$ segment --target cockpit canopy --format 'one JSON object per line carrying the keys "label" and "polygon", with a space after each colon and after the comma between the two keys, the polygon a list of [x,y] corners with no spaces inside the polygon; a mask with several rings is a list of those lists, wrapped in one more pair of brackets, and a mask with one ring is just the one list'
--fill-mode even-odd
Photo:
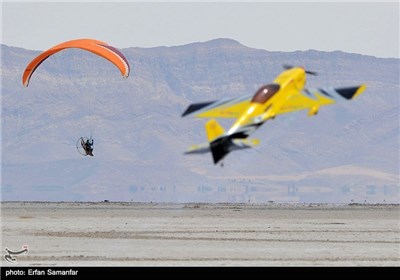
{"label": "cockpit canopy", "polygon": [[267,84],[269,85],[262,86],[256,93],[252,99],[251,102],[259,103],[263,104],[271,98],[275,93],[279,91],[280,87],[280,85],[278,84]]}

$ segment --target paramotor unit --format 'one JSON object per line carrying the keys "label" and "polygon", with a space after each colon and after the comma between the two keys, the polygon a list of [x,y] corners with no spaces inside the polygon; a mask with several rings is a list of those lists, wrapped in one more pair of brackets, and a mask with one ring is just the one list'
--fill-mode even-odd
{"label": "paramotor unit", "polygon": [[76,146],[78,153],[84,156],[93,156],[93,140],[91,137],[90,139],[86,137],[81,137],[77,140],[76,145]]}

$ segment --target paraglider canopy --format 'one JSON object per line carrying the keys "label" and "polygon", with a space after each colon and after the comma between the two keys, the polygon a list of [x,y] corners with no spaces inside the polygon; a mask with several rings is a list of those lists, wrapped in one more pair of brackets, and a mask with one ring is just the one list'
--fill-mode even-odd
{"label": "paraglider canopy", "polygon": [[25,87],[27,87],[29,83],[30,79],[32,75],[40,64],[50,56],[62,50],[70,48],[77,48],[85,50],[91,52],[104,58],[111,62],[120,70],[121,74],[124,78],[128,78],[130,71],[130,67],[128,62],[125,56],[117,49],[111,46],[104,42],[92,39],[78,39],[65,42],[55,46],[42,53],[32,60],[28,65],[23,73],[22,82]]}

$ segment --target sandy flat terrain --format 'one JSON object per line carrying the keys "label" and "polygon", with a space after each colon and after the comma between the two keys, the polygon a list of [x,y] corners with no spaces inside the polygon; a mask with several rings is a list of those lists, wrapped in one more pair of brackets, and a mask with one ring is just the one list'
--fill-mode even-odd
{"label": "sandy flat terrain", "polygon": [[[16,256],[17,262],[12,265],[78,266],[264,266],[400,266],[400,205],[361,205],[349,206],[327,205],[301,205],[187,204],[92,203],[44,203],[2,202],[1,207],[2,247],[3,256],[6,248],[17,251],[24,245],[29,245],[29,254]],[[10,265],[3,258],[2,265]]]}

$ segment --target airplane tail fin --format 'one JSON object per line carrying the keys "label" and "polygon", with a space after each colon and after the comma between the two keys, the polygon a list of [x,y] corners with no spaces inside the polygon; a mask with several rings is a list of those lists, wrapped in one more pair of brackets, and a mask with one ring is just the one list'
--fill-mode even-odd
{"label": "airplane tail fin", "polygon": [[232,141],[229,136],[224,136],[226,137],[221,137],[211,142],[210,143],[210,148],[213,158],[214,164],[216,164],[221,160],[228,154],[230,153],[232,144]]}
{"label": "airplane tail fin", "polygon": [[230,152],[229,148],[232,144],[231,140],[229,136],[223,136],[225,132],[223,128],[215,119],[211,119],[205,124],[205,128],[210,149],[213,156],[214,164],[216,164],[226,155]]}
{"label": "airplane tail fin", "polygon": [[225,135],[225,132],[223,128],[216,120],[212,119],[207,122],[205,126],[206,130],[207,137],[209,142],[209,151],[210,149],[213,157],[214,164],[216,164],[232,151],[254,147],[256,145],[260,142],[258,139],[236,139],[231,136],[233,135]]}
{"label": "airplane tail fin", "polygon": [[211,142],[223,135],[225,133],[224,128],[214,119],[210,119],[205,125],[206,132],[208,141]]}
{"label": "airplane tail fin", "polygon": [[211,118],[205,125],[206,134],[207,134],[208,143],[197,145],[192,145],[184,154],[201,154],[211,152],[213,157],[214,164],[216,164],[232,151],[235,150],[239,150],[253,147],[261,142],[257,139],[236,139],[231,136],[233,135],[225,135],[225,132],[222,126],[215,120]]}

